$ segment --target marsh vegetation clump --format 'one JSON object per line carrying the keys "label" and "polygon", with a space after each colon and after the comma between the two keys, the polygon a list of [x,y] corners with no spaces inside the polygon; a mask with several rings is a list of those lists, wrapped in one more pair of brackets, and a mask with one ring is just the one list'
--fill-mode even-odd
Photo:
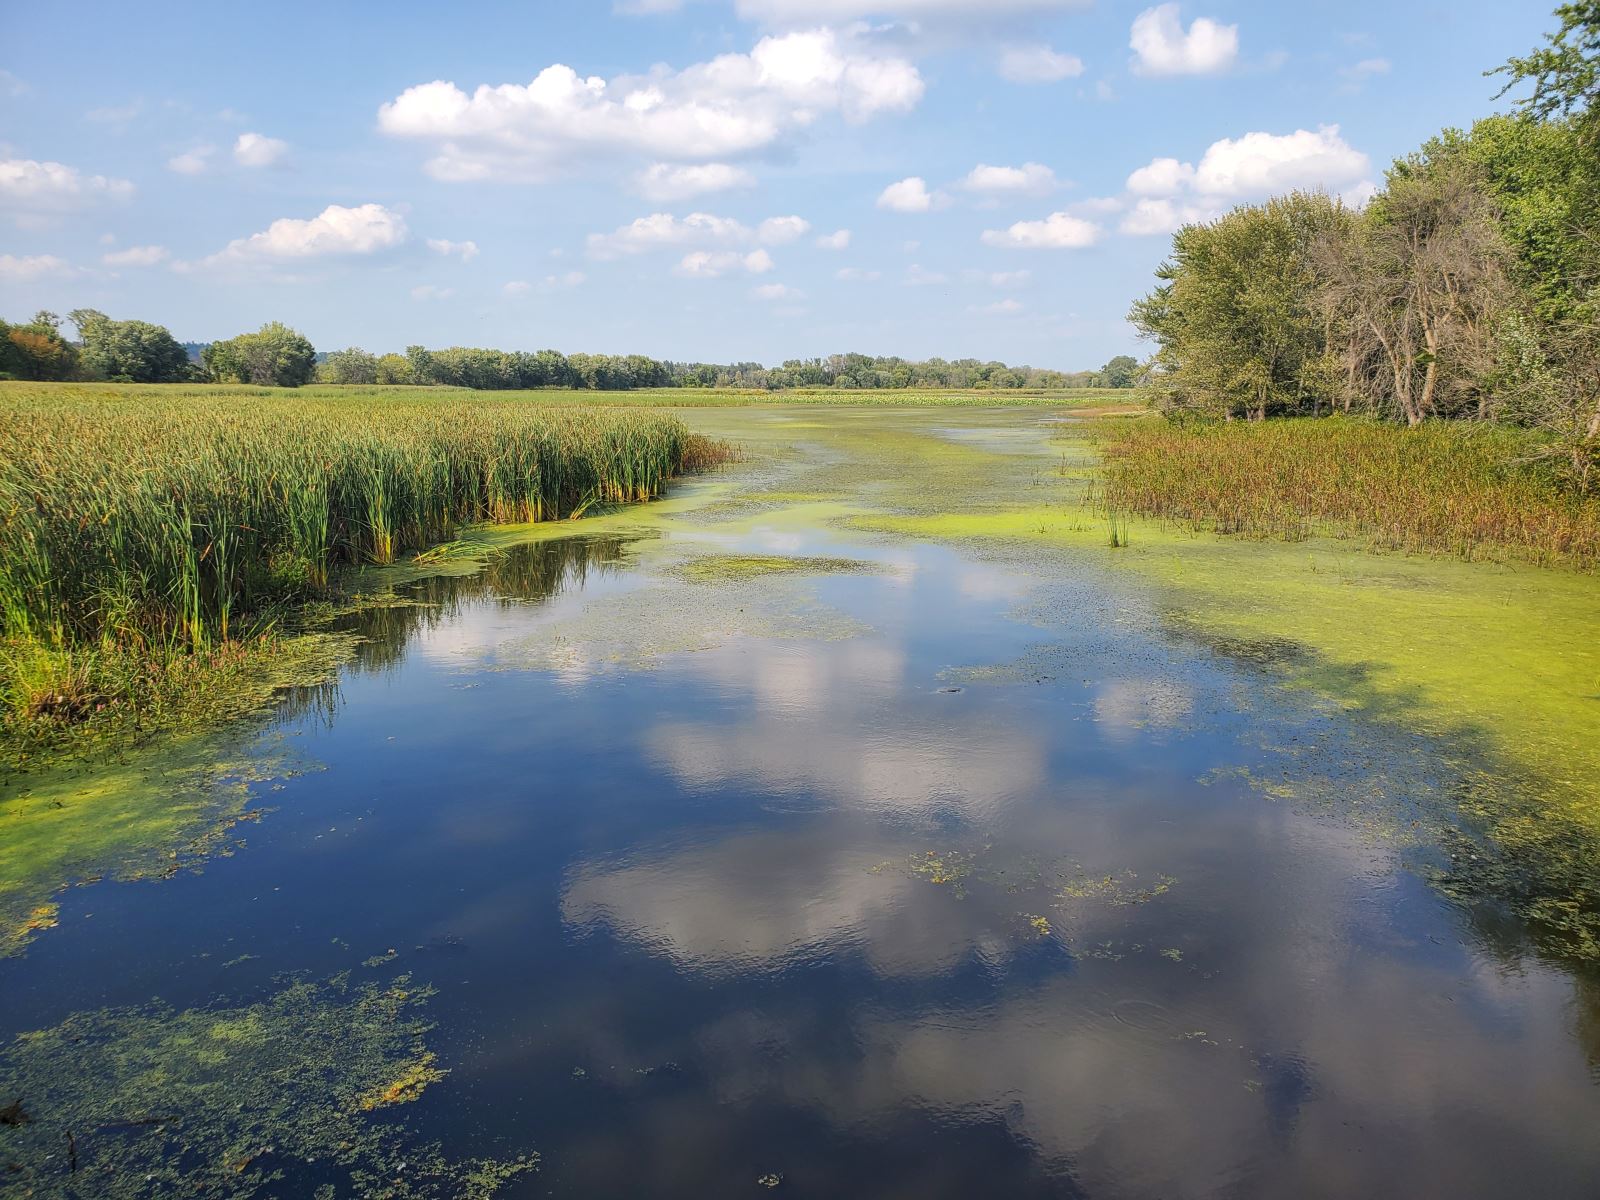
{"label": "marsh vegetation clump", "polygon": [[1446,554],[1467,558],[1505,558],[1590,569],[1600,563],[1600,497],[1577,495],[1531,458],[1530,434],[1480,425],[1432,423],[1411,430],[1362,419],[1341,418],[1316,421],[1204,423],[1126,422],[1102,426],[1103,500],[1108,512],[1132,512],[1218,533],[1299,540],[1319,533],[1360,538],[1381,549]]}
{"label": "marsh vegetation clump", "polygon": [[0,691],[7,723],[45,720],[72,723],[115,703],[143,704],[149,678],[289,622],[297,605],[322,593],[342,566],[391,563],[407,553],[461,540],[462,528],[480,522],[534,522],[574,517],[600,504],[648,501],[678,472],[714,465],[723,449],[666,414],[391,398],[384,403],[294,398],[139,394],[15,388],[0,392]]}
{"label": "marsh vegetation clump", "polygon": [[399,1118],[369,1115],[409,1104],[447,1075],[429,1049],[421,1009],[432,992],[403,975],[386,984],[355,985],[339,975],[327,983],[295,981],[257,1003],[178,1010],[159,1004],[76,1013],[57,1026],[22,1034],[0,1050],[0,1075],[15,1100],[16,1120],[0,1120],[0,1152],[9,1185],[28,1196],[66,1200],[131,1200],[158,1194],[201,1195],[227,1200],[291,1194],[332,1198],[381,1195],[401,1200],[494,1196],[506,1181],[537,1166],[534,1153],[502,1160],[455,1160],[437,1143],[418,1139]]}
{"label": "marsh vegetation clump", "polygon": [[878,569],[875,564],[863,560],[821,556],[748,555],[703,555],[688,560],[678,568],[678,573],[688,581],[709,583],[755,579],[775,575],[805,575],[851,573],[869,573]]}

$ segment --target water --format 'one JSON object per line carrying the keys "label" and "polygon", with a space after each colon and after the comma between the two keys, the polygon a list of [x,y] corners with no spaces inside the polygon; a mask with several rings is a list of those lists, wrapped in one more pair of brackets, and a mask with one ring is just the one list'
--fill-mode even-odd
{"label": "water", "polygon": [[[459,1153],[540,1152],[542,1168],[507,1185],[504,1195],[696,1197],[753,1194],[808,1196],[1591,1196],[1600,1194],[1600,1001],[1592,981],[1500,948],[1481,917],[1448,905],[1422,878],[1429,847],[1396,844],[1377,820],[1288,785],[1336,777],[1348,795],[1383,787],[1387,820],[1443,785],[1427,746],[1284,695],[1252,657],[1172,635],[1133,588],[1082,562],[1044,569],[945,547],[757,516],[732,523],[523,545],[475,578],[426,580],[410,592],[430,607],[383,609],[362,618],[369,642],[334,694],[306,695],[265,736],[320,768],[259,790],[268,814],[239,853],[166,882],[77,888],[63,897],[63,926],[0,967],[1,1034],[54,1024],[70,1011],[161,999],[179,1009],[270,992],[280,972],[386,978],[401,970],[433,985],[431,1045],[451,1073],[406,1109],[409,1123]],[[855,558],[873,570],[695,586],[667,570],[680,548]],[[654,631],[594,634],[659,592],[672,620],[733,629],[662,644]],[[263,1194],[302,1195],[314,1169]]]}

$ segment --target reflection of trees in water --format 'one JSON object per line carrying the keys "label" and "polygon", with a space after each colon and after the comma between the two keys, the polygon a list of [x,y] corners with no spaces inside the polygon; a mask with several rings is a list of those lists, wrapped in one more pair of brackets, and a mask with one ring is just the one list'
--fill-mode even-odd
{"label": "reflection of trees in water", "polygon": [[343,626],[362,637],[353,668],[366,673],[387,670],[401,661],[412,638],[455,618],[464,606],[492,599],[508,604],[550,600],[570,588],[582,588],[592,572],[601,574],[618,571],[628,539],[617,537],[578,536],[513,546],[489,559],[480,571],[461,575],[430,575],[396,590],[396,596],[408,603],[364,609]]}
{"label": "reflection of trees in water", "polygon": [[[394,590],[401,603],[364,608],[336,625],[337,630],[360,636],[354,659],[342,670],[381,674],[402,662],[412,638],[456,617],[465,604],[496,600],[506,605],[549,600],[572,588],[582,588],[592,573],[603,574],[619,571],[624,548],[634,538],[584,535],[513,546],[489,559],[481,570],[468,574],[429,575]],[[338,677],[319,684],[284,689],[273,723],[283,725],[304,721],[330,727],[342,702]]]}

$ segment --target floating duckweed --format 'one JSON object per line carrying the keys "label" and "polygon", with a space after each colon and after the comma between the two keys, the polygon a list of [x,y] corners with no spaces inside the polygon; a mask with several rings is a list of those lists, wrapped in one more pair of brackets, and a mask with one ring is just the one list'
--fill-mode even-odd
{"label": "floating duckweed", "polygon": [[1103,900],[1114,906],[1120,907],[1146,903],[1167,892],[1177,881],[1171,876],[1157,875],[1155,883],[1145,888],[1137,884],[1138,875],[1130,870],[1119,875],[1108,875],[1098,878],[1081,877],[1064,884],[1057,893],[1062,902],[1089,899]]}
{"label": "floating duckweed", "polygon": [[411,1102],[446,1074],[425,1044],[429,1027],[417,1013],[432,992],[401,977],[388,984],[353,985],[342,974],[323,984],[297,980],[258,1004],[176,1011],[161,1004],[74,1014],[57,1027],[24,1034],[0,1051],[0,1076],[17,1098],[18,1120],[0,1123],[0,1154],[20,1195],[63,1200],[129,1200],[164,1193],[236,1199],[283,1194],[283,1181],[312,1172],[326,1180],[315,1190],[318,1197],[377,1196],[416,1200],[493,1197],[506,1181],[536,1167],[536,1154],[501,1160],[452,1161],[437,1144],[418,1141],[399,1120],[371,1121],[365,1113]]}
{"label": "floating duckweed", "polygon": [[893,869],[903,870],[908,876],[936,885],[949,886],[957,899],[964,899],[967,893],[966,884],[978,868],[979,854],[956,850],[942,851],[929,850],[920,855],[914,854],[899,862],[885,861],[872,868],[872,873],[881,873]]}
{"label": "floating duckweed", "polygon": [[770,575],[793,575],[874,572],[877,568],[873,563],[849,558],[763,555],[704,555],[690,559],[679,566],[676,572],[691,582],[702,583],[752,579]]}

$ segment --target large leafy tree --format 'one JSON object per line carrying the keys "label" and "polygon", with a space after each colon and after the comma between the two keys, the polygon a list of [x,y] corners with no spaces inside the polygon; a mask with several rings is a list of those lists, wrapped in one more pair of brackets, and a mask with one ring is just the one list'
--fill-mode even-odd
{"label": "large leafy tree", "polygon": [[206,369],[214,379],[268,386],[297,387],[312,381],[316,366],[316,352],[310,341],[298,332],[279,322],[270,322],[256,332],[243,334],[229,340],[210,344],[203,353],[202,359]]}
{"label": "large leafy tree", "polygon": [[40,381],[64,380],[73,376],[77,366],[77,350],[60,335],[60,318],[54,313],[41,309],[28,324],[14,325],[0,321],[0,377]]}
{"label": "large leafy tree", "polygon": [[95,309],[79,309],[68,315],[80,334],[80,369],[91,377],[124,382],[151,383],[180,382],[191,376],[188,354],[165,327],[138,320],[115,321]]}
{"label": "large leafy tree", "polygon": [[357,347],[329,353],[319,371],[319,376],[324,382],[336,384],[374,384],[378,382],[379,361],[377,357]]}
{"label": "large leafy tree", "polygon": [[1319,307],[1319,246],[1352,223],[1354,215],[1335,199],[1321,193],[1296,193],[1256,206],[1241,207],[1213,223],[1187,225],[1175,234],[1172,255],[1157,274],[1164,284],[1133,306],[1130,318],[1143,335],[1157,343],[1152,382],[1159,404],[1168,411],[1185,410],[1227,418],[1319,410],[1334,392],[1325,318]]}

